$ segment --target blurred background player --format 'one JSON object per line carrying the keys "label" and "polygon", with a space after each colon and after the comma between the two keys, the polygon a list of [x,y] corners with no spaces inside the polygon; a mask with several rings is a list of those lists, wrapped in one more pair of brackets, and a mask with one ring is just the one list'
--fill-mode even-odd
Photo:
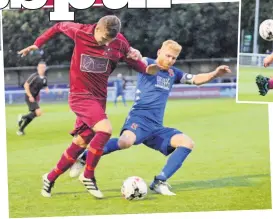
{"label": "blurred background player", "polygon": [[20,136],[25,134],[24,130],[30,123],[35,117],[38,117],[42,115],[42,113],[40,107],[38,103],[40,90],[44,88],[47,93],[49,92],[49,89],[47,85],[47,77],[45,76],[46,70],[46,64],[44,61],[40,61],[38,64],[37,68],[37,72],[31,74],[24,84],[25,93],[25,100],[27,104],[29,109],[29,113],[25,115],[22,116],[21,113],[18,117],[18,122],[19,130],[17,131],[17,135]]}
{"label": "blurred background player", "polygon": [[123,97],[122,98],[122,101],[124,105],[125,106],[126,106],[126,102],[125,95],[124,91],[126,87],[126,81],[123,77],[121,73],[120,72],[117,76],[117,78],[114,82],[114,86],[116,90],[114,102],[115,106],[117,105],[117,101],[119,96]]}
{"label": "blurred background player", "polygon": [[[96,24],[84,24],[69,22],[61,22],[54,25],[37,38],[33,45],[22,50],[18,53],[23,56],[27,55],[30,51],[36,50],[58,33],[63,33],[72,39],[75,44],[70,67],[70,87],[69,104],[71,109],[77,116],[74,129],[71,133],[74,138],[72,143],[64,152],[56,166],[52,171],[43,175],[43,187],[41,193],[43,197],[51,197],[51,190],[57,178],[73,165],[77,158],[85,149],[88,145],[85,172],[79,176],[79,179],[91,195],[101,199],[103,196],[97,185],[95,177],[95,169],[103,152],[103,147],[111,137],[112,131],[112,127],[105,112],[106,108],[107,90],[108,78],[113,71],[120,60],[124,61],[137,71],[145,72],[147,66],[140,60],[140,56],[132,49],[124,36],[120,34],[121,22],[119,18],[113,15],[103,16]],[[149,71],[156,67],[152,66]]]}
{"label": "blurred background player", "polygon": [[[263,75],[258,75],[256,78],[256,83],[258,87],[260,95],[265,96],[271,88],[272,90],[273,88],[273,78],[264,77]],[[264,67],[266,67],[270,66],[273,62],[273,53],[269,54],[271,55],[266,56],[263,63]]]}
{"label": "blurred background player", "polygon": [[[119,138],[113,138],[108,141],[104,148],[103,155],[108,154],[115,151],[128,148],[134,145],[138,145],[142,143],[147,146],[162,153],[166,156],[170,155],[165,165],[159,174],[155,176],[154,180],[150,185],[150,189],[162,195],[175,195],[169,188],[167,181],[182,165],[184,161],[191,152],[194,146],[192,139],[180,131],[174,128],[163,127],[163,120],[166,104],[173,84],[184,83],[198,85],[206,83],[218,77],[231,72],[228,66],[220,66],[210,73],[203,73],[195,75],[185,73],[173,66],[182,49],[182,48],[176,41],[168,40],[163,43],[161,48],[158,52],[158,56],[156,60],[147,58],[143,61],[150,67],[157,65],[161,67],[155,71],[153,76],[145,74],[138,73],[137,89],[135,101],[131,110],[121,130],[121,134]],[[80,170],[84,166],[87,152],[85,152],[72,167],[70,171],[70,176],[74,177],[80,174]]]}

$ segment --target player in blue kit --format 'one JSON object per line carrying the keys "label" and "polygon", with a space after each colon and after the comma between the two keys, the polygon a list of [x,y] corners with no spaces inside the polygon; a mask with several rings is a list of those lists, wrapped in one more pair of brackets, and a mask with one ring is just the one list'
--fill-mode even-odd
{"label": "player in blue kit", "polygon": [[[191,152],[194,146],[193,140],[185,134],[174,128],[163,127],[163,121],[164,113],[169,94],[173,85],[180,83],[200,85],[208,82],[227,73],[231,73],[229,67],[224,65],[220,66],[210,73],[203,73],[195,75],[185,73],[173,66],[182,49],[182,48],[176,41],[168,40],[163,43],[161,48],[158,52],[158,56],[156,60],[148,58],[144,58],[144,62],[148,65],[152,66],[156,65],[160,68],[151,75],[139,73],[138,77],[135,101],[121,130],[120,137],[110,139],[104,147],[104,155],[108,154],[115,151],[128,148],[134,145],[143,144],[151,148],[160,152],[166,156],[170,155],[165,165],[159,174],[155,176],[154,180],[150,185],[150,189],[160,194],[167,195],[175,195],[175,193],[171,192],[168,185],[167,180],[180,168],[187,157]],[[85,154],[83,154],[73,166],[70,171],[70,176],[75,177],[79,174],[81,169],[85,163]]]}
{"label": "player in blue kit", "polygon": [[117,105],[117,100],[120,95],[122,97],[122,101],[125,107],[126,105],[126,101],[124,91],[126,83],[125,79],[123,78],[122,74],[119,73],[117,76],[117,78],[114,82],[114,85],[116,90],[114,102],[115,106]]}

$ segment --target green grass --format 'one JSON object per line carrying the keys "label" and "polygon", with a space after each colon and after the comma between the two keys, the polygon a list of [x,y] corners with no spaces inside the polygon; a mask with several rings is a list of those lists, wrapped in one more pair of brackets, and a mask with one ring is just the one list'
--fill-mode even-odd
{"label": "green grass", "polygon": [[273,77],[273,69],[261,67],[246,67],[240,66],[239,69],[238,93],[238,100],[241,101],[245,101],[266,102],[273,102],[273,95],[272,91],[269,91],[266,96],[263,96],[259,95],[258,89],[256,83],[255,84],[255,79],[258,74],[262,74],[264,76],[269,77]]}
{"label": "green grass", "polygon": [[[133,147],[128,150],[117,152],[102,158],[96,172],[99,187],[106,197],[101,200],[96,200],[88,194],[78,180],[69,178],[67,172],[57,180],[50,199],[40,196],[41,184],[41,176],[53,168],[62,153],[71,142],[71,138],[67,133],[72,129],[75,117],[66,104],[41,105],[45,116],[34,120],[26,130],[27,136],[16,137],[16,115],[27,110],[26,105],[6,106],[9,195],[9,203],[10,217],[28,217],[111,214],[178,212],[237,210],[252,209],[271,209],[269,142],[267,105],[236,104],[234,99],[218,99],[216,100],[190,100],[170,101],[167,106],[165,121],[167,126],[178,128],[193,138],[197,145],[182,167],[169,181],[177,195],[173,197],[165,197],[149,192],[145,200],[139,201],[128,201],[121,198],[120,189],[123,179],[133,175],[141,176],[148,184],[161,169],[166,162],[166,158],[159,153],[143,146]],[[120,105],[115,109],[110,103],[107,110],[114,129],[113,136],[117,136],[125,118],[130,108]]]}

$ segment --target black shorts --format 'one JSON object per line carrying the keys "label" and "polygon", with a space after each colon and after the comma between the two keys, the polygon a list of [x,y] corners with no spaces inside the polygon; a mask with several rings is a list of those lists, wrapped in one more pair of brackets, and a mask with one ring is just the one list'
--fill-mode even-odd
{"label": "black shorts", "polygon": [[31,102],[30,103],[29,98],[26,94],[25,99],[25,100],[28,106],[30,112],[31,111],[35,111],[35,110],[40,108],[38,103],[36,102],[38,101]]}

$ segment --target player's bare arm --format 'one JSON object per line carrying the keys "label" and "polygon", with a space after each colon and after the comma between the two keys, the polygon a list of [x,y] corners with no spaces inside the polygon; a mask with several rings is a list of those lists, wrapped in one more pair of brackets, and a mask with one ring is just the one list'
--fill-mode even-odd
{"label": "player's bare arm", "polygon": [[142,56],[139,50],[138,50],[134,48],[130,47],[129,53],[127,54],[127,58],[129,58],[135,60],[140,60],[147,66],[145,74],[146,73],[152,75],[153,75],[160,70],[160,66],[156,64],[152,64],[148,66],[148,64],[145,57],[142,57]]}
{"label": "player's bare arm", "polygon": [[23,57],[27,55],[32,51],[34,51],[38,49],[49,40],[55,36],[55,34],[60,33],[62,33],[69,37],[69,38],[74,39],[75,33],[77,29],[82,25],[77,23],[71,22],[60,22],[58,23],[57,23],[48,29],[41,35],[37,38],[33,45],[27,47],[19,51],[18,54],[22,56]]}
{"label": "player's bare arm", "polygon": [[269,55],[264,59],[264,67],[268,67],[269,65],[273,63],[273,53]]}
{"label": "player's bare arm", "polygon": [[220,77],[228,73],[232,73],[229,67],[230,66],[222,65],[218,67],[213,71],[208,73],[201,73],[197,75],[193,76],[192,81],[193,84],[198,85],[204,84],[218,77]]}
{"label": "player's bare arm", "polygon": [[160,66],[159,66],[156,64],[152,64],[148,65],[148,63],[145,56],[144,58],[143,56],[142,61],[146,66],[147,66],[146,71],[147,74],[152,75],[156,74],[161,69]]}
{"label": "player's bare arm", "polygon": [[141,60],[142,59],[142,55],[141,55],[140,51],[132,47],[130,47],[129,52],[127,55],[127,58],[130,58],[134,60]]}
{"label": "player's bare arm", "polygon": [[142,57],[141,60],[147,67],[146,69],[146,73],[152,75],[156,74],[160,69],[160,67],[156,64],[154,64],[148,65],[147,59],[146,57]]}
{"label": "player's bare arm", "polygon": [[34,51],[38,49],[39,48],[35,45],[30,45],[32,46],[29,46],[19,51],[18,54],[22,56],[20,57],[23,57],[27,55],[32,51]]}
{"label": "player's bare arm", "polygon": [[26,93],[29,98],[30,103],[31,102],[34,102],[35,100],[30,91],[30,86],[28,82],[25,82],[24,87]]}
{"label": "player's bare arm", "polygon": [[130,47],[130,49],[127,55],[127,58],[135,60],[135,61],[140,60],[148,67],[146,67],[146,71],[145,73],[152,75],[153,75],[160,70],[160,67],[155,64],[149,65],[149,67],[145,57],[142,57],[142,56],[139,50],[138,50],[134,48]]}

